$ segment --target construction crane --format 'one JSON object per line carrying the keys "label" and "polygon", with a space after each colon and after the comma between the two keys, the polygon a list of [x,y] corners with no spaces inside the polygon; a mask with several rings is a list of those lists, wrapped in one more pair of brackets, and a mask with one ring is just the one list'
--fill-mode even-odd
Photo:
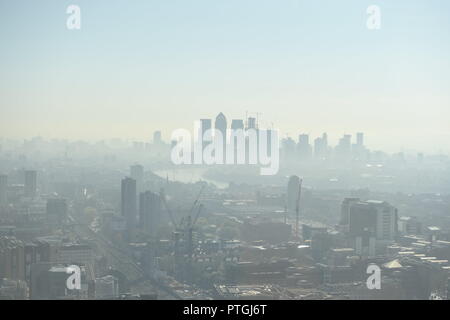
{"label": "construction crane", "polygon": [[203,204],[200,204],[197,212],[194,218],[192,220],[192,215],[193,211],[197,205],[200,197],[203,192],[205,188],[205,185],[203,185],[200,190],[191,208],[187,217],[187,221],[186,225],[184,229],[185,233],[186,236],[187,234],[187,253],[190,259],[191,256],[192,258],[193,250],[193,229],[203,208]]}
{"label": "construction crane", "polygon": [[174,244],[173,248],[175,261],[174,266],[174,272],[176,276],[180,276],[182,271],[181,265],[183,260],[181,259],[182,255],[180,243],[183,237],[183,229],[181,228],[184,221],[184,217],[178,224],[167,202],[165,194],[164,189],[161,189],[160,194],[161,199],[164,206],[165,207],[169,217],[174,229],[172,233],[172,237]]}
{"label": "construction crane", "polygon": [[193,231],[199,216],[204,207],[201,203],[198,208],[197,212],[194,218],[192,220],[191,216],[188,216],[187,221],[186,227],[187,239],[188,244],[187,245],[187,251],[189,259],[192,257],[193,253]]}
{"label": "construction crane", "polygon": [[192,263],[194,255],[194,242],[193,238],[194,234],[194,228],[200,214],[203,208],[203,204],[200,204],[197,212],[193,220],[190,215],[186,219],[186,225],[183,233],[185,237],[186,244],[185,251],[185,255],[186,259],[184,262],[185,277],[186,281],[191,282],[193,281],[193,265]]}
{"label": "construction crane", "polygon": [[296,203],[296,216],[295,233],[295,238],[298,239],[299,239],[299,211],[301,194],[302,186],[303,179],[300,179],[299,186],[298,195]]}
{"label": "construction crane", "polygon": [[[190,277],[192,269],[192,258],[194,250],[193,237],[193,231],[200,214],[204,207],[201,203],[193,219],[192,215],[202,193],[206,186],[202,186],[202,187],[193,203],[188,215],[180,219],[178,224],[165,198],[164,189],[160,193],[162,201],[167,211],[174,228],[173,234],[175,265],[175,273],[180,275],[182,278],[186,278],[186,274]],[[188,259],[183,262],[182,256],[184,256]],[[184,264],[184,268],[180,267]]]}
{"label": "construction crane", "polygon": [[205,188],[205,185],[203,185],[200,190],[191,208],[189,212],[189,216],[191,216],[194,209],[197,204],[199,199]]}
{"label": "construction crane", "polygon": [[[167,203],[166,195],[165,194],[164,189],[161,189],[160,194],[159,192],[162,201],[166,209],[170,219],[175,229],[179,229],[183,225],[185,218],[181,218],[180,223],[177,223],[173,214],[172,211]],[[206,186],[202,186],[190,210],[188,216],[191,216],[198,202],[202,193]]]}
{"label": "construction crane", "polygon": [[202,210],[203,210],[204,206],[205,205],[201,204],[200,203],[199,208],[195,217],[194,216],[193,225],[195,226],[196,223]]}

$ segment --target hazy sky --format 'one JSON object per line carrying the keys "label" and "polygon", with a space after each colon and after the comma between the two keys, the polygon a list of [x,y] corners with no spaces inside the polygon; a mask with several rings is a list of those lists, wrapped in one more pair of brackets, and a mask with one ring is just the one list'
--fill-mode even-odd
{"label": "hazy sky", "polygon": [[[222,110],[229,119],[244,117],[245,111],[262,113],[262,125],[271,124],[293,137],[303,132],[316,136],[326,130],[334,140],[344,133],[366,132],[368,147],[396,150],[414,148],[426,151],[450,151],[450,0],[341,0],[278,0],[73,0],[69,1],[41,0],[0,0],[0,137],[27,138],[38,135],[49,138],[98,139],[115,137],[148,139],[154,130],[161,129],[166,139],[174,128],[193,128],[193,121],[199,118],[213,117]],[[66,9],[71,3],[81,7],[81,30],[71,31],[66,28]],[[373,3],[381,8],[381,30],[368,30],[366,9]]]}

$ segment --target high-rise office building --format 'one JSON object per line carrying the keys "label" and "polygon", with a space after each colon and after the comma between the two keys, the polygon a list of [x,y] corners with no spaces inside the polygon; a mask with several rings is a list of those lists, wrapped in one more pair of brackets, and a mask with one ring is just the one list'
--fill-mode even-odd
{"label": "high-rise office building", "polygon": [[121,213],[123,217],[125,217],[127,227],[127,231],[130,233],[134,230],[136,226],[137,214],[137,201],[136,184],[136,180],[128,177],[122,180],[121,185]]}
{"label": "high-rise office building", "polygon": [[322,138],[319,137],[314,140],[314,157],[318,159],[322,159],[323,157],[324,152],[323,151],[323,143]]}
{"label": "high-rise office building", "polygon": [[59,243],[52,246],[49,242],[41,240],[36,240],[32,242],[28,242],[25,246],[25,264],[26,280],[29,284],[31,280],[31,276],[30,274],[32,265],[39,262],[48,262],[53,260],[58,251],[59,247]]}
{"label": "high-rise office building", "polygon": [[[249,135],[245,137],[245,155],[246,163],[249,164],[254,164],[254,160],[259,158],[259,137],[256,133],[256,149],[253,143],[252,145],[251,139]],[[256,118],[252,117],[248,117],[246,130],[256,130],[257,132],[257,127]]]}
{"label": "high-rise office building", "polygon": [[282,144],[283,154],[287,161],[288,160],[297,160],[295,159],[296,151],[296,144],[294,140],[290,137],[288,137],[282,140]]}
{"label": "high-rise office building", "polygon": [[22,241],[17,239],[13,237],[0,237],[0,279],[5,278],[16,280],[25,280],[25,245]]}
{"label": "high-rise office building", "polygon": [[323,133],[322,136],[322,138],[324,145],[325,148],[328,148],[328,137],[327,133]]}
{"label": "high-rise office building", "polygon": [[244,121],[241,119],[233,119],[231,123],[231,129],[235,130],[240,129],[244,130]]}
{"label": "high-rise office building", "polygon": [[398,229],[397,221],[398,217],[396,208],[384,201],[369,200],[369,201],[352,202],[349,206],[349,233],[353,236],[359,236],[369,234],[377,240],[386,240],[390,241],[395,240]]}
{"label": "high-rise office building", "polygon": [[[202,147],[202,152],[210,142],[206,142],[202,140],[205,140],[210,141],[212,137],[211,134],[212,136],[211,128],[212,130],[212,123],[211,119],[200,119],[199,137],[197,138],[201,141]],[[209,133],[207,136],[206,133],[209,132]]]}
{"label": "high-rise office building", "polygon": [[312,153],[312,149],[309,143],[309,135],[305,134],[300,134],[302,135],[299,135],[298,145],[297,145],[299,157],[302,160],[307,160],[311,158]]}
{"label": "high-rise office building", "polygon": [[395,241],[398,230],[397,219],[398,221],[397,209],[388,203],[383,201],[376,201],[372,200],[366,201],[357,201],[353,198],[343,202],[343,213],[344,217],[348,205],[349,212],[348,217],[348,227],[346,226],[349,235],[354,241],[354,245],[355,253],[362,256],[374,256],[385,251],[386,246]]}
{"label": "high-rise office building", "polygon": [[309,146],[309,135],[307,134],[300,134],[298,139],[298,143],[301,145],[305,145]]}
{"label": "high-rise office building", "polygon": [[227,125],[227,121],[225,116],[222,112],[218,114],[215,120],[215,129],[220,131],[224,137],[225,136],[226,136]]}
{"label": "high-rise office building", "polygon": [[[232,132],[236,130],[244,130],[244,121],[241,119],[233,119],[231,123],[231,128]],[[230,136],[230,143],[232,143],[234,146],[234,156],[233,163],[238,163],[238,147],[237,145],[238,141],[237,137]],[[244,145],[244,150],[243,152],[245,153],[245,147]],[[232,138],[233,140],[232,142],[231,140]],[[244,155],[245,158],[245,154]]]}
{"label": "high-rise office building", "polygon": [[226,149],[227,135],[226,137],[227,131],[227,121],[225,116],[222,112],[220,113],[219,113],[215,120],[215,130],[219,131],[222,137],[221,136],[222,143],[221,141],[223,148],[222,163],[225,163],[226,155]]}
{"label": "high-rise office building", "polygon": [[353,145],[352,147],[353,147],[352,151],[353,155],[356,159],[363,159],[364,157],[365,148],[364,145],[364,133],[360,132],[359,131],[356,135],[356,144]]}
{"label": "high-rise office building", "polygon": [[327,158],[328,152],[328,143],[327,134],[325,133],[323,133],[322,137],[319,137],[314,140],[314,157],[317,159],[323,159]]}
{"label": "high-rise office building", "polygon": [[212,129],[212,123],[211,119],[200,119],[200,132],[203,138],[207,131]]}
{"label": "high-rise office building", "polygon": [[356,136],[357,140],[356,145],[362,147],[364,146],[364,133],[360,132],[358,132]]}
{"label": "high-rise office building", "polygon": [[29,170],[25,171],[25,179],[24,192],[26,197],[34,197],[36,196],[37,188],[37,172],[33,170]]}
{"label": "high-rise office building", "polygon": [[256,129],[257,127],[256,118],[253,117],[249,117],[248,120],[247,125],[247,129]]}
{"label": "high-rise office building", "polygon": [[7,203],[7,187],[8,179],[7,175],[0,175],[0,206],[6,205]]}
{"label": "high-rise office building", "polygon": [[265,143],[266,141],[266,154],[269,156],[273,155],[272,154],[272,147],[271,143],[273,134],[274,136],[274,131],[271,129],[259,129],[259,132],[263,134],[266,133],[266,138],[267,136]]}
{"label": "high-rise office building", "polygon": [[351,141],[351,135],[345,134],[339,141],[339,142],[335,149],[338,156],[339,156],[342,158],[348,158],[351,154],[351,150],[352,146]]}
{"label": "high-rise office building", "polygon": [[248,117],[247,120],[247,125],[246,130],[248,130],[248,134],[253,131],[257,134],[255,135],[256,143],[256,147],[253,143],[250,135],[247,135],[245,140],[246,140],[245,150],[247,163],[252,164],[254,164],[255,159],[259,159],[259,128],[258,119],[254,117]]}
{"label": "high-rise office building", "polygon": [[139,201],[139,208],[140,226],[144,231],[149,232],[152,236],[156,236],[158,230],[160,226],[161,220],[161,199],[159,195],[149,191],[140,194]]}
{"label": "high-rise office building", "polygon": [[294,175],[289,178],[287,192],[287,206],[288,212],[292,214],[296,212],[296,209],[299,191],[300,185],[300,179],[298,176]]}

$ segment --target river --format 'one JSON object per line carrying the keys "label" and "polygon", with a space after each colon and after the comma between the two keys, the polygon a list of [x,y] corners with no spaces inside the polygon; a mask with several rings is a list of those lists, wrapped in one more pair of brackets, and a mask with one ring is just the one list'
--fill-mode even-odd
{"label": "river", "polygon": [[194,183],[200,181],[204,181],[213,184],[218,188],[223,189],[228,187],[228,182],[219,181],[208,179],[203,176],[207,170],[206,168],[189,168],[183,167],[185,168],[175,168],[158,170],[154,171],[155,174],[165,179],[168,175],[169,180],[182,182],[185,183]]}

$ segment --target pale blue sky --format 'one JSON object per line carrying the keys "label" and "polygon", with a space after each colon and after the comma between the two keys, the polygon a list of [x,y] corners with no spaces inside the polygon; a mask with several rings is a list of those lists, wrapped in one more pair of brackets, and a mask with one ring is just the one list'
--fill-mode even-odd
{"label": "pale blue sky", "polygon": [[[51,138],[96,139],[115,137],[146,139],[155,129],[162,129],[166,139],[173,129],[181,127],[192,129],[194,119],[213,116],[223,111],[229,119],[243,117],[246,110],[262,113],[262,124],[271,124],[294,137],[303,132],[316,136],[327,130],[333,139],[347,132],[365,131],[369,146],[390,150],[415,148],[427,151],[450,150],[450,2],[446,0],[399,0],[393,1],[337,0],[270,0],[78,0],[66,1],[44,0],[0,0],[0,136],[23,138],[38,135]],[[80,5],[83,25],[80,31],[66,30],[66,9],[69,4]],[[381,8],[381,30],[371,31],[366,28],[366,9],[373,3]]]}

